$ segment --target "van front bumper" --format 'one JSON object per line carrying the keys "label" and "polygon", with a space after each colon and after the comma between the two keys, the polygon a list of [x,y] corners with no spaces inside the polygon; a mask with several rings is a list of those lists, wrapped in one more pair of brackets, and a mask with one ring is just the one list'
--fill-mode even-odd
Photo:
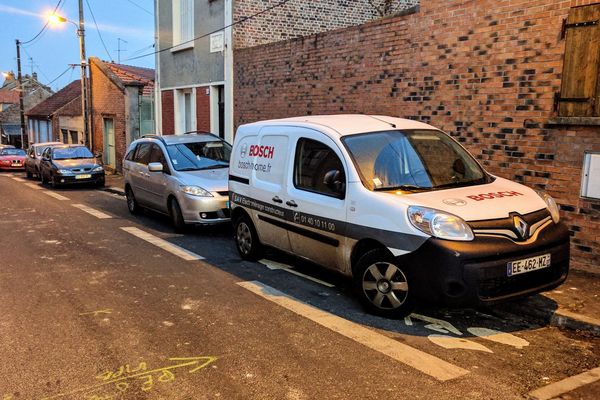
{"label": "van front bumper", "polygon": [[[562,222],[545,228],[540,234],[535,242],[528,244],[518,244],[508,239],[488,236],[476,236],[474,240],[469,242],[461,242],[430,238],[418,250],[397,258],[399,263],[409,266],[420,301],[446,304],[452,306],[468,306],[489,305],[553,289],[565,281],[568,275],[570,250],[568,229]],[[550,253],[551,266],[517,275],[508,276],[507,267],[509,262]]]}

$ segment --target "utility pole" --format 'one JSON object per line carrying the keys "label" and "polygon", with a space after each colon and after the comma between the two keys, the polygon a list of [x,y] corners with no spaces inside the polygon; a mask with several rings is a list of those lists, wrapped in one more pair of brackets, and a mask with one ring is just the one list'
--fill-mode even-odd
{"label": "utility pole", "polygon": [[81,71],[81,83],[82,87],[81,91],[82,95],[82,106],[84,129],[84,138],[87,146],[93,151],[92,144],[93,141],[90,135],[88,111],[88,96],[87,73],[87,60],[85,50],[85,40],[84,15],[83,0],[79,0],[79,25],[77,33],[79,37],[80,45]]}
{"label": "utility pole", "polygon": [[21,148],[25,149],[28,147],[24,139],[26,132],[24,109],[23,95],[24,91],[22,81],[21,63],[20,50],[20,46],[21,42],[16,38],[17,63],[18,75],[18,80],[19,102],[20,110],[21,132]]}

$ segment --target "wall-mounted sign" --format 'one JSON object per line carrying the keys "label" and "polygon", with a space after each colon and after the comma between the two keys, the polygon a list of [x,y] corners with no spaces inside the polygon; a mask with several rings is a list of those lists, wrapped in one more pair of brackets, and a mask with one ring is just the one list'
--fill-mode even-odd
{"label": "wall-mounted sign", "polygon": [[216,52],[220,52],[224,50],[224,33],[225,32],[221,31],[210,35],[210,51],[211,53]]}

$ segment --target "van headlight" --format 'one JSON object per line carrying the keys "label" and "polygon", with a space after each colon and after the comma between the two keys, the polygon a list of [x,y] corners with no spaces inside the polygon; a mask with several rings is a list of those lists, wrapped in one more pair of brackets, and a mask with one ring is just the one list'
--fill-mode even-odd
{"label": "van headlight", "polygon": [[442,239],[461,241],[470,241],[474,239],[473,233],[470,227],[462,218],[442,211],[420,206],[410,206],[408,209],[408,216],[412,225],[419,230],[432,236]]}
{"label": "van headlight", "polygon": [[537,191],[538,195],[543,199],[546,204],[547,208],[551,215],[552,219],[554,223],[558,223],[560,221],[560,217],[559,208],[557,204],[553,198],[545,192],[541,191]]}
{"label": "van headlight", "polygon": [[199,197],[214,197],[211,193],[204,189],[198,186],[181,186],[181,190],[185,193],[191,195]]}

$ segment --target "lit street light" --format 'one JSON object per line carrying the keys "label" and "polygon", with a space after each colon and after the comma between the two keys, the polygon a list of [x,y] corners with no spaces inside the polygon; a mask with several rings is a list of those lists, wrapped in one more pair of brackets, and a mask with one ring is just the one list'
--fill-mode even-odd
{"label": "lit street light", "polygon": [[80,55],[81,77],[82,107],[83,111],[84,133],[85,140],[87,145],[92,149],[92,139],[89,131],[88,104],[87,94],[88,90],[87,85],[87,74],[86,70],[87,66],[87,60],[85,50],[85,34],[84,23],[83,4],[82,0],[79,0],[79,24],[55,13],[49,15],[48,20],[49,25],[54,26],[60,26],[60,24],[67,22],[76,26],[80,44]]}

